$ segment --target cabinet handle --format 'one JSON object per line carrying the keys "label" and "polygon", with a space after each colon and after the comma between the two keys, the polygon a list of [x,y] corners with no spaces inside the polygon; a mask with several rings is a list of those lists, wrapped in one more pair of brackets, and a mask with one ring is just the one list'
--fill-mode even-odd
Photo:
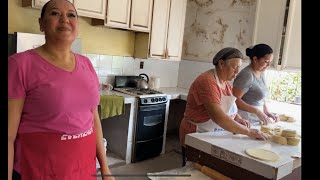
{"label": "cabinet handle", "polygon": [[166,56],[166,49],[163,49],[163,56],[162,56],[165,60]]}

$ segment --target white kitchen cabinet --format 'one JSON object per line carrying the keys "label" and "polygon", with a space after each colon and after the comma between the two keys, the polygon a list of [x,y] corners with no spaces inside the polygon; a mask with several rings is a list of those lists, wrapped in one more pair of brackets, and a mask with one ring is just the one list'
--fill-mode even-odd
{"label": "white kitchen cabinet", "polygon": [[[290,5],[288,4],[289,0],[258,0],[256,10],[253,44],[265,43],[271,46],[274,52],[274,56],[273,63],[270,68],[278,70],[301,70],[301,5],[301,0],[290,0]],[[288,11],[288,17],[286,21],[286,14]]]}
{"label": "white kitchen cabinet", "polygon": [[78,15],[81,16],[87,17],[100,19],[104,19],[105,18],[106,8],[106,0],[73,0],[74,2],[74,6],[76,7]]}
{"label": "white kitchen cabinet", "polygon": [[152,11],[153,0],[108,0],[107,5],[106,16],[104,21],[97,19],[92,19],[92,25],[103,25],[108,27],[124,29],[136,31],[141,32],[148,32],[150,31]]}
{"label": "white kitchen cabinet", "polygon": [[105,24],[107,26],[115,27],[119,28],[123,28],[125,29],[129,28],[130,12],[130,10],[131,0],[108,0],[107,7],[107,12]]}
{"label": "white kitchen cabinet", "polygon": [[153,4],[153,0],[132,0],[131,3],[130,29],[132,30],[145,32],[149,32],[151,27],[151,21]]}
{"label": "white kitchen cabinet", "polygon": [[163,59],[176,60],[181,60],[181,55],[184,29],[186,8],[187,0],[154,0],[154,5],[152,21],[152,25],[149,46],[149,58]]}
{"label": "white kitchen cabinet", "polygon": [[291,71],[291,70],[296,71],[296,70],[301,71],[301,0],[291,0],[290,2],[288,15],[287,24],[284,43],[283,50],[282,58],[281,69]]}
{"label": "white kitchen cabinet", "polygon": [[[48,2],[50,0],[22,0],[22,7],[29,7],[29,6],[33,8],[40,9],[44,6],[44,4]],[[73,3],[73,0],[69,0],[69,1]]]}

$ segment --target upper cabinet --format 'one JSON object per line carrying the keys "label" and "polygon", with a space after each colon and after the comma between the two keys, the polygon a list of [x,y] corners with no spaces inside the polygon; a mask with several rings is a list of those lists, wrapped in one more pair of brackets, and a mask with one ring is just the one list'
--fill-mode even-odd
{"label": "upper cabinet", "polygon": [[121,28],[127,29],[129,28],[130,14],[130,10],[131,0],[108,0],[107,8],[107,12],[105,21],[105,25],[107,26]]}
{"label": "upper cabinet", "polygon": [[150,32],[153,1],[154,0],[108,0],[105,20],[103,21],[95,19],[92,19],[92,25],[104,25],[108,27],[118,28],[131,30],[135,31],[146,32]]}
{"label": "upper cabinet", "polygon": [[288,70],[296,70],[300,71],[301,69],[301,0],[291,0],[289,6],[288,16],[287,23],[285,30],[285,37],[283,47],[282,60],[281,65],[281,69]]}
{"label": "upper cabinet", "polygon": [[264,43],[269,45],[273,48],[274,52],[274,56],[273,60],[274,62],[271,66],[272,69],[281,70],[301,70],[301,4],[301,0],[258,0],[257,3],[255,25],[254,31],[253,44]]}
{"label": "upper cabinet", "polygon": [[151,21],[153,4],[153,0],[132,0],[131,3],[131,9],[130,28],[131,30],[147,32],[149,32],[151,27]]}
{"label": "upper cabinet", "polygon": [[[105,18],[106,8],[106,0],[89,0],[91,1],[85,0],[68,0],[72,3],[73,3],[76,9],[79,16],[88,17],[92,18],[103,19]],[[46,3],[50,0],[22,0],[22,6],[25,7],[29,6],[33,8],[41,9],[45,3]]]}
{"label": "upper cabinet", "polygon": [[105,18],[106,8],[106,0],[89,0],[91,1],[85,0],[73,0],[74,2],[74,6],[76,7],[78,15],[81,16],[87,17],[100,19],[104,19]]}
{"label": "upper cabinet", "polygon": [[[33,8],[41,9],[44,5],[44,4],[48,2],[50,0],[22,0],[22,7],[27,7],[29,6]],[[73,0],[69,0],[69,1],[73,3]]]}
{"label": "upper cabinet", "polygon": [[187,0],[154,0],[154,5],[152,21],[152,27],[150,36],[149,49],[149,58],[163,59],[176,60],[181,60],[181,55],[183,39],[185,19]]}

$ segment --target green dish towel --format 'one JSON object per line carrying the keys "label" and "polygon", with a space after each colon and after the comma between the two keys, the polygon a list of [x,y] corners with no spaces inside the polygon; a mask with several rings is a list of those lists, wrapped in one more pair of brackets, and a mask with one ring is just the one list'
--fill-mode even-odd
{"label": "green dish towel", "polygon": [[101,95],[100,98],[101,116],[101,120],[110,117],[123,114],[125,109],[124,98],[123,96],[111,95]]}

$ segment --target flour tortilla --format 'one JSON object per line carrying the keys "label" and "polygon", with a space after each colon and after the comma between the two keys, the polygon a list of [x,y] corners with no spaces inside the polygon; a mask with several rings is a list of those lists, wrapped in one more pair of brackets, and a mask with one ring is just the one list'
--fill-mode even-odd
{"label": "flour tortilla", "polygon": [[274,152],[269,150],[263,149],[250,148],[245,151],[248,155],[253,157],[256,158],[267,161],[278,161],[280,158],[280,156]]}

